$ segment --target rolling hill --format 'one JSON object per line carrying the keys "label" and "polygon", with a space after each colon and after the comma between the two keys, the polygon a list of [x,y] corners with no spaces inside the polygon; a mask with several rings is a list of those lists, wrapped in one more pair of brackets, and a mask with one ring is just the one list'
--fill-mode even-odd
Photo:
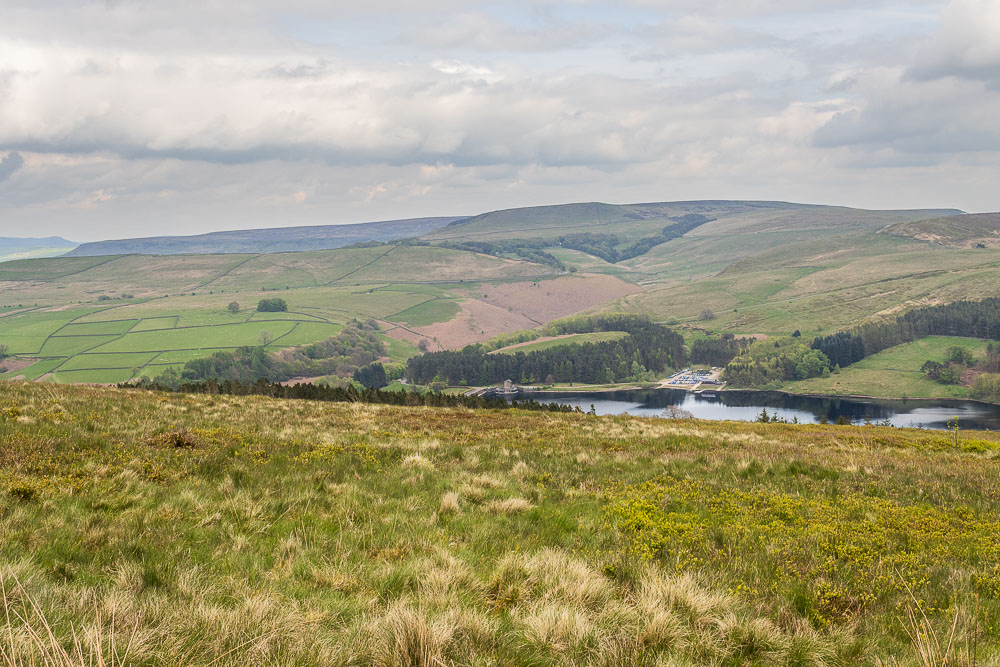
{"label": "rolling hill", "polygon": [[952,215],[962,212],[951,209],[932,209],[873,211],[843,207],[763,201],[704,200],[617,205],[596,202],[524,208],[496,211],[460,220],[425,234],[422,239],[432,241],[460,241],[523,238],[557,239],[563,235],[579,233],[614,234],[621,236],[623,241],[634,241],[655,233],[685,215],[699,215],[711,218],[716,221],[699,229],[698,234],[729,234],[741,231],[764,232],[812,230],[830,228],[877,228],[893,223]]}
{"label": "rolling hill", "polygon": [[369,241],[383,241],[421,235],[460,219],[455,217],[433,217],[368,223],[259,229],[214,232],[191,236],[167,236],[113,240],[85,243],[73,249],[67,256],[88,256],[130,254],[145,254],[158,255],[204,253],[269,253],[331,249]]}
{"label": "rolling hill", "polygon": [[[815,335],[920,305],[1000,294],[1000,249],[927,242],[900,232],[933,225],[937,234],[980,239],[990,216],[953,215],[946,209],[880,211],[776,202],[694,201],[626,205],[585,203],[494,212],[437,226],[414,243],[376,243],[360,247],[275,253],[79,256],[6,262],[0,266],[0,340],[23,360],[0,377],[44,378],[65,381],[115,381],[258,340],[263,331],[273,338],[270,347],[301,345],[323,339],[352,318],[376,318],[394,344],[393,359],[404,359],[424,339],[431,349],[452,349],[576,313],[617,311],[648,314],[660,322],[673,322],[688,338],[714,333]],[[294,312],[262,322],[252,305],[279,290]],[[555,263],[528,262],[515,251],[521,242],[554,258]],[[560,245],[569,235],[602,241],[593,251]],[[630,254],[629,250],[679,224],[685,231]],[[238,316],[226,312],[231,300],[241,304]],[[597,255],[609,249],[618,254],[609,260]],[[114,322],[131,323],[122,332]]]}

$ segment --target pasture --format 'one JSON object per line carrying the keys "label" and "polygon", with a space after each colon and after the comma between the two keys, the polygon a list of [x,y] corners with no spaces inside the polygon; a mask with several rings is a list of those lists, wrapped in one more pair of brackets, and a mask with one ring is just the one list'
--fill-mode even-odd
{"label": "pasture", "polygon": [[919,368],[928,360],[945,362],[949,347],[956,346],[968,349],[978,362],[986,357],[986,341],[960,337],[932,336],[894,347],[866,358],[826,378],[814,378],[789,383],[784,389],[798,393],[813,393],[837,395],[854,395],[901,398],[966,398],[971,395],[968,387],[940,383],[925,378]]}

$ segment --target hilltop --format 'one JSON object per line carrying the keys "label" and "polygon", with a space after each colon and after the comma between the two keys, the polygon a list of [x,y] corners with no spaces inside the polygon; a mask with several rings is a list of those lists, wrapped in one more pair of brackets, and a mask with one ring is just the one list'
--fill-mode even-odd
{"label": "hilltop", "polygon": [[190,236],[166,236],[112,240],[84,243],[69,252],[67,256],[93,256],[127,254],[165,255],[199,253],[272,253],[332,249],[369,241],[384,241],[400,238],[418,236],[460,219],[455,217],[433,217],[379,222],[222,231]]}
{"label": "hilltop", "polygon": [[0,431],[6,446],[0,462],[0,662],[58,664],[59,647],[81,652],[76,664],[327,665],[537,664],[862,665],[912,664],[914,631],[944,647],[954,626],[951,659],[973,651],[987,664],[1000,652],[996,628],[1000,622],[996,436],[870,427],[702,422],[495,410],[427,408],[0,383]]}

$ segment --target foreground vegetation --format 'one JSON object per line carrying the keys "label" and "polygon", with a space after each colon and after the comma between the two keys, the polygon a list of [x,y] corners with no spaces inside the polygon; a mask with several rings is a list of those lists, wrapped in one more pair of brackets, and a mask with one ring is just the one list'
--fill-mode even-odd
{"label": "foreground vegetation", "polygon": [[981,665],[1000,661],[1000,512],[997,508],[999,437],[993,434],[961,434],[880,428],[680,421],[561,414],[347,404],[0,382],[0,665],[128,664],[132,665],[363,664],[397,665],[486,664],[841,665],[920,664],[919,649],[976,656]]}

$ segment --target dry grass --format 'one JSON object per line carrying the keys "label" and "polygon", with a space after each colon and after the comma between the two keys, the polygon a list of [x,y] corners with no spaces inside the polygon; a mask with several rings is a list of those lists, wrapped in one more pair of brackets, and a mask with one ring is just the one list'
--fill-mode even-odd
{"label": "dry grass", "polygon": [[533,505],[527,500],[523,498],[515,498],[501,500],[491,501],[484,505],[484,509],[488,512],[494,514],[513,514],[525,512],[532,509]]}

